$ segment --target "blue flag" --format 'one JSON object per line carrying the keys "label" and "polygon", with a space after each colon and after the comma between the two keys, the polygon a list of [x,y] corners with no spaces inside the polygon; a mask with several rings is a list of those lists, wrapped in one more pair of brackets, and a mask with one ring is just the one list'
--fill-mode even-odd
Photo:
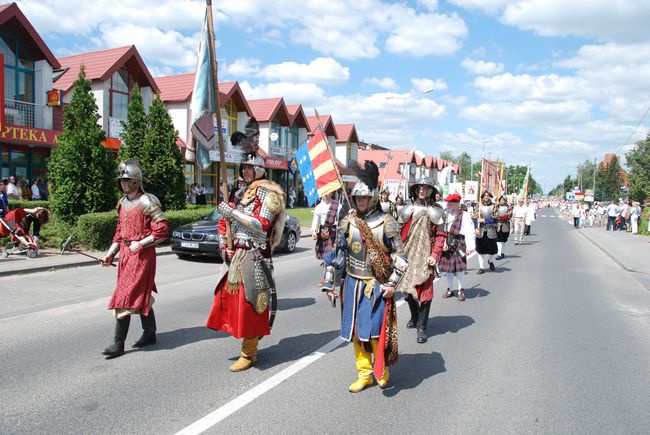
{"label": "blue flag", "polygon": [[311,159],[309,155],[308,142],[307,140],[297,149],[296,158],[302,181],[304,188],[304,192],[310,207],[317,202],[319,198]]}

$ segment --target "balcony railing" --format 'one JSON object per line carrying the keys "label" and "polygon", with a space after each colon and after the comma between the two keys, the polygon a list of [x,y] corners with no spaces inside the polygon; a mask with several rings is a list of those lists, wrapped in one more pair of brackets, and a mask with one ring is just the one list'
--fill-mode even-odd
{"label": "balcony railing", "polygon": [[45,106],[31,103],[8,99],[5,99],[4,106],[4,122],[10,125],[37,128],[44,128],[44,118]]}

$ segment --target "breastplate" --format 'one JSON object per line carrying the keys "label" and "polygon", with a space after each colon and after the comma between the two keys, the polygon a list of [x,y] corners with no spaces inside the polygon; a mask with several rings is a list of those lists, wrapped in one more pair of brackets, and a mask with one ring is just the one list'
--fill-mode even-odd
{"label": "breastplate", "polygon": [[506,215],[508,210],[508,206],[503,206],[503,205],[498,207],[498,213],[499,217],[507,216]]}
{"label": "breastplate", "polygon": [[[367,257],[367,250],[359,229],[355,224],[352,218],[350,222],[347,240],[346,267],[346,272],[355,278],[366,279],[374,278]],[[373,238],[377,241],[386,253],[387,247],[383,244],[385,214],[377,212],[367,217],[366,221],[373,234]]]}
{"label": "breastplate", "polygon": [[481,204],[480,209],[480,214],[481,218],[486,219],[490,218],[492,213],[493,207],[493,205],[487,205]]}

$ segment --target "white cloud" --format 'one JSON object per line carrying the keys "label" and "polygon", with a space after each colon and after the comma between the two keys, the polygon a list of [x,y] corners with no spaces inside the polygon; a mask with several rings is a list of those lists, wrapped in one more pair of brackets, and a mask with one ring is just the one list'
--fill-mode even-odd
{"label": "white cloud", "polygon": [[476,75],[492,75],[500,73],[504,71],[504,66],[502,63],[488,62],[481,60],[474,60],[469,58],[465,58],[460,64],[470,72]]}
{"label": "white cloud", "polygon": [[286,104],[301,104],[306,107],[311,107],[318,106],[322,103],[324,96],[324,92],[322,88],[312,83],[302,83],[282,82],[263,84],[253,86],[247,81],[242,81],[240,85],[245,96],[249,100],[267,98],[283,97]]}
{"label": "white cloud", "polygon": [[440,79],[433,80],[424,78],[412,78],[411,82],[414,88],[418,92],[423,92],[432,90],[434,91],[443,90],[447,90],[448,87],[444,80]]}
{"label": "white cloud", "polygon": [[417,2],[430,11],[435,11],[438,7],[438,0],[417,0],[419,1]]}
{"label": "white cloud", "polygon": [[277,80],[299,83],[327,83],[331,84],[338,83],[343,83],[347,81],[350,75],[349,68],[343,66],[331,57],[324,58],[320,57],[315,59],[308,64],[301,64],[294,62],[285,62],[266,66],[259,71],[258,76],[270,81]]}
{"label": "white cloud", "polygon": [[478,10],[490,14],[495,14],[499,11],[506,5],[513,2],[513,0],[450,0],[450,3],[454,4],[463,8],[470,10]]}
{"label": "white cloud", "polygon": [[432,14],[417,14],[412,10],[408,10],[407,15],[400,20],[386,40],[386,47],[389,52],[410,55],[414,57],[422,57],[433,54],[440,55],[451,55],[461,48],[463,39],[467,38],[468,30],[463,20],[455,13],[450,15]]}
{"label": "white cloud", "polygon": [[367,78],[363,79],[362,84],[365,86],[375,86],[387,90],[391,90],[395,91],[395,90],[399,89],[399,86],[393,78],[387,77],[380,78],[374,77],[370,77],[372,78]]}
{"label": "white cloud", "polygon": [[227,73],[229,77],[244,77],[253,76],[260,72],[261,60],[254,58],[240,58],[227,65]]}
{"label": "white cloud", "polygon": [[509,73],[488,77],[477,77],[474,81],[474,86],[482,97],[491,100],[509,101],[536,100],[563,100],[585,96],[589,91],[588,83],[583,79],[571,76],[561,76],[554,74],[535,76],[526,74],[516,75]]}
{"label": "white cloud", "polygon": [[553,124],[561,124],[582,123],[590,120],[590,105],[584,101],[570,101],[551,103],[545,103],[537,101],[525,101],[518,104],[506,103],[488,103],[467,107],[461,110],[460,116],[465,119],[503,126],[516,127],[542,127]]}

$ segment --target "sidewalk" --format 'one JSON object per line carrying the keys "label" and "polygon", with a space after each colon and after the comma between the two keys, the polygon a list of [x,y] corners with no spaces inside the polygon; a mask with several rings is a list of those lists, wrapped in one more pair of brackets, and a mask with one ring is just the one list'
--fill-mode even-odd
{"label": "sidewalk", "polygon": [[[39,251],[39,257],[32,259],[28,258],[24,255],[13,255],[6,258],[0,258],[0,277],[16,274],[22,274],[76,267],[96,265],[98,261],[77,253],[66,251],[62,256],[58,250],[47,248]],[[173,254],[170,245],[164,245],[156,248],[157,256]],[[311,237],[311,232],[309,228],[305,227],[301,227],[301,238]],[[86,253],[100,258],[104,256],[105,251],[97,252],[83,251]]]}
{"label": "sidewalk", "polygon": [[606,231],[604,227],[585,227],[577,231],[595,245],[623,268],[628,271],[643,274],[650,276],[650,237],[639,235],[635,235],[621,231]]}

